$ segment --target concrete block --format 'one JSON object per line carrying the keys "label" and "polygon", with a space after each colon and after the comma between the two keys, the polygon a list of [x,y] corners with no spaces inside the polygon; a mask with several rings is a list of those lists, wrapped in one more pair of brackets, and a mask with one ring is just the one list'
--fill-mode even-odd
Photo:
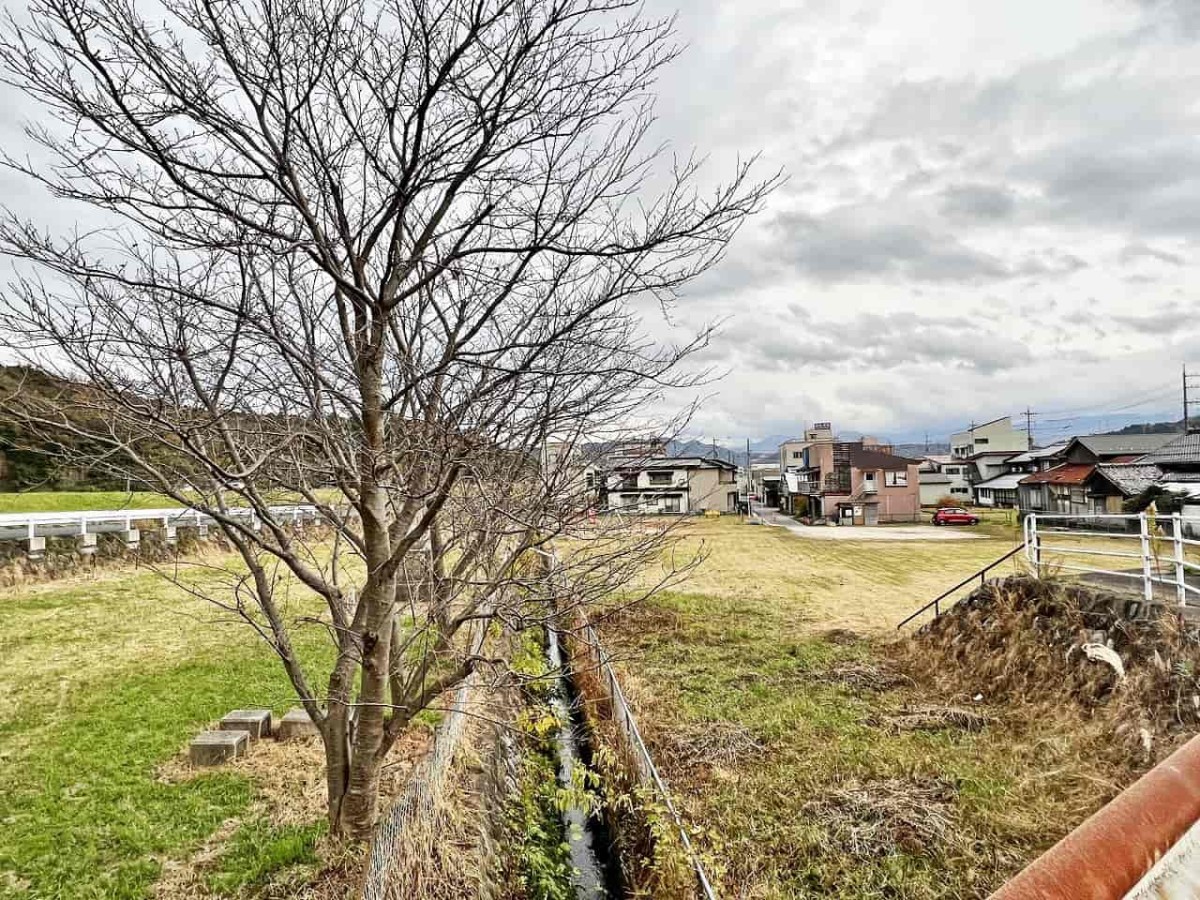
{"label": "concrete block", "polygon": [[39,559],[44,556],[46,547],[46,537],[36,536],[25,539],[25,547],[28,557],[32,559]]}
{"label": "concrete block", "polygon": [[247,731],[252,741],[271,736],[272,730],[272,714],[270,710],[264,709],[241,709],[232,711],[221,719],[220,730]]}
{"label": "concrete block", "polygon": [[97,545],[98,535],[94,534],[86,533],[77,536],[77,552],[83,555],[90,555],[96,553]]}
{"label": "concrete block", "polygon": [[177,543],[177,528],[172,525],[161,528],[160,535],[163,542],[168,545],[173,545]]}
{"label": "concrete block", "polygon": [[312,721],[306,710],[302,708],[295,708],[287,712],[282,718],[275,729],[275,736],[280,740],[289,740],[313,738],[319,736],[319,732],[316,726]]}
{"label": "concrete block", "polygon": [[120,533],[127,549],[137,549],[140,545],[140,531],[137,529],[129,529]]}
{"label": "concrete block", "polygon": [[223,731],[206,731],[199,734],[190,744],[189,755],[191,763],[197,766],[211,766],[218,765],[244,755],[247,751],[249,743],[249,732],[225,730]]}
{"label": "concrete block", "polygon": [[204,524],[202,523],[197,526],[198,537],[202,540],[209,538],[210,529],[208,524]]}

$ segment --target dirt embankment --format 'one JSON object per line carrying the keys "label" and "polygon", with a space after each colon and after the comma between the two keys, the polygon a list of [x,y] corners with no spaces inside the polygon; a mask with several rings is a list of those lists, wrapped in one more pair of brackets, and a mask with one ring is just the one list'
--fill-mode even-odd
{"label": "dirt embankment", "polygon": [[1034,714],[1075,716],[1112,733],[1112,751],[1126,762],[1140,767],[1161,758],[1200,727],[1200,627],[1182,622],[1173,611],[1148,620],[1130,621],[1119,616],[1125,602],[1117,597],[1052,580],[1014,576],[986,584],[896,649],[907,671],[961,696],[1021,705]]}

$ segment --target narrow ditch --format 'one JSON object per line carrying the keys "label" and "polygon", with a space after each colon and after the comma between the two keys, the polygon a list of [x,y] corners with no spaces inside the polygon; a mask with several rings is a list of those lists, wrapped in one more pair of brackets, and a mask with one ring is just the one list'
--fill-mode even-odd
{"label": "narrow ditch", "polygon": [[[583,808],[573,805],[562,810],[562,817],[574,870],[572,884],[577,900],[618,900],[624,896],[619,860],[613,846],[612,833],[600,810],[591,815]],[[556,738],[558,761],[558,781],[562,787],[571,787],[576,766],[580,765],[592,773],[592,740],[582,710],[579,692],[573,680],[570,667],[565,661],[559,632],[547,626],[547,656],[551,672],[557,673],[550,703],[560,723]]]}

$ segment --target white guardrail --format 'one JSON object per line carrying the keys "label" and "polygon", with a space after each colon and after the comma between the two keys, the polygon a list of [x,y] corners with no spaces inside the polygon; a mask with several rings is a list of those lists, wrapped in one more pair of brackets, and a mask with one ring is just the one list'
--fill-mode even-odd
{"label": "white guardrail", "polygon": [[1200,549],[1200,540],[1185,536],[1191,520],[1177,514],[1152,516],[1145,514],[1068,514],[1030,513],[1023,521],[1025,556],[1039,576],[1046,569],[1070,571],[1141,582],[1141,592],[1147,605],[1155,601],[1155,587],[1173,589],[1177,606],[1200,605]]}
{"label": "white guardrail", "polygon": [[[216,521],[213,517],[189,507],[0,514],[0,540],[29,540],[41,537],[72,536],[131,531],[135,522],[158,522],[166,529],[181,527],[197,527],[213,525]],[[291,524],[313,521],[319,517],[317,509],[309,504],[270,507],[271,516],[278,521]],[[258,522],[254,510],[246,508],[231,508],[224,513],[227,517],[240,520],[250,519],[252,527]]]}

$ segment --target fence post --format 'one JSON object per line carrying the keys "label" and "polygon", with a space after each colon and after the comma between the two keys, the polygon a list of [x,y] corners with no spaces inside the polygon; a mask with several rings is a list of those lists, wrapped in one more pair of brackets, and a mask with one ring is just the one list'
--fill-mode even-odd
{"label": "fence post", "polygon": [[1036,514],[1031,514],[1027,520],[1029,524],[1029,532],[1032,540],[1033,556],[1033,561],[1035,568],[1035,575],[1041,579],[1042,571],[1041,537],[1037,525],[1037,518]]}
{"label": "fence post", "polygon": [[1181,609],[1186,606],[1186,573],[1182,527],[1183,523],[1180,513],[1173,513],[1171,517],[1173,534],[1173,554],[1178,604]]}
{"label": "fence post", "polygon": [[1153,602],[1153,585],[1152,550],[1147,517],[1144,512],[1139,515],[1139,531],[1142,561],[1142,568],[1144,587],[1144,599],[1148,606]]}

